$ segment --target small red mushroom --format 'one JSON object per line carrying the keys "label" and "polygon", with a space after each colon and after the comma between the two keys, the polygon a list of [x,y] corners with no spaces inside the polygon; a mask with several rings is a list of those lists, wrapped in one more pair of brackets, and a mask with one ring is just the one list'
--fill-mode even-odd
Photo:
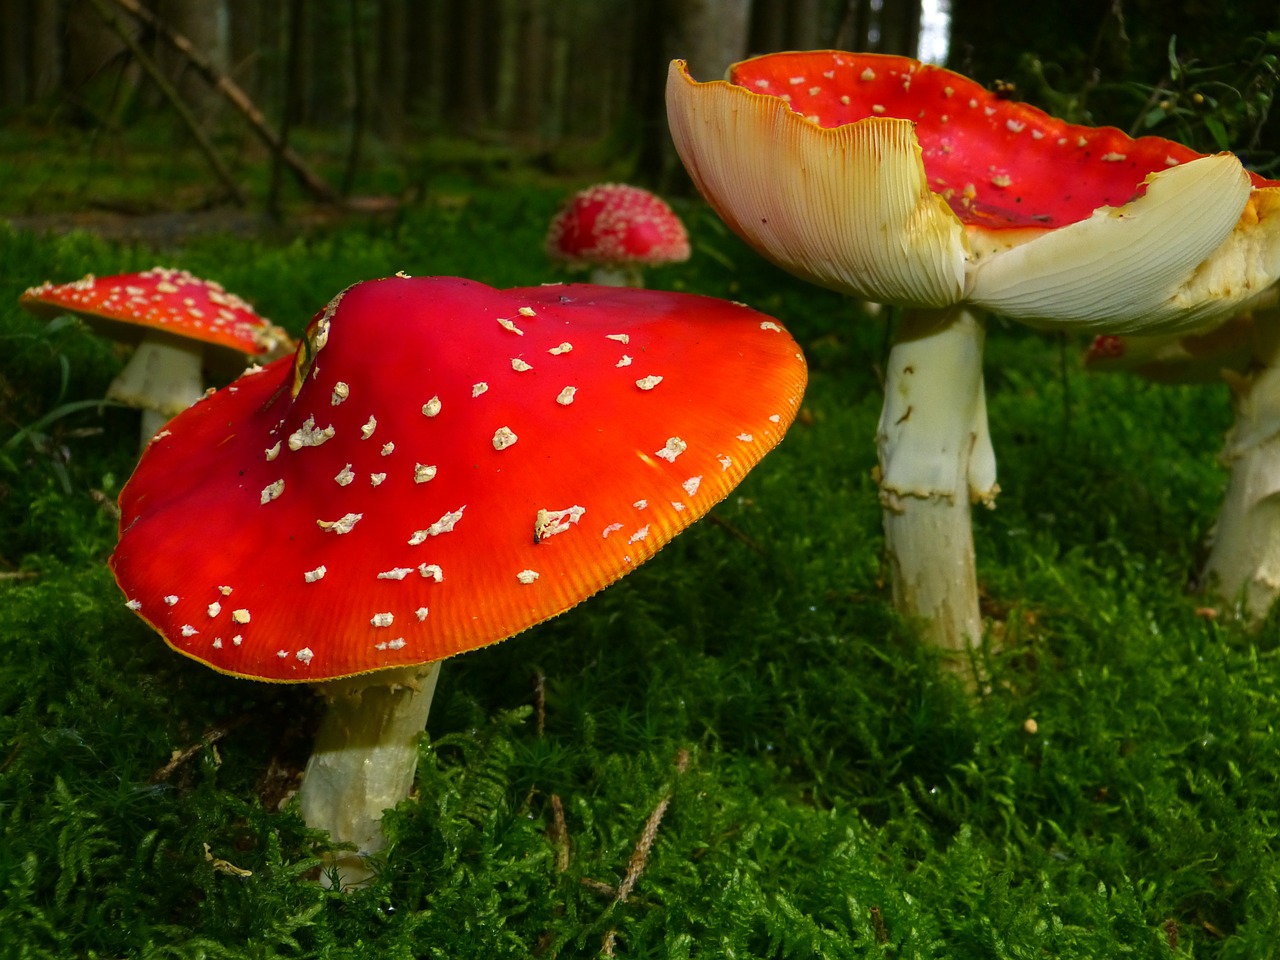
{"label": "small red mushroom", "polygon": [[247,302],[212,281],[201,279],[184,270],[156,267],[142,272],[98,278],[92,275],[64,285],[48,283],[25,290],[19,304],[39,317],[50,318],[67,312],[79,318],[98,334],[137,345],[129,362],[108,388],[107,398],[143,410],[141,437],[144,445],[169,419],[204,395],[202,368],[206,366],[231,377],[244,369],[246,356],[271,360],[294,347],[286,333],[257,314]]}
{"label": "small red mushroom", "polygon": [[[120,496],[121,536],[110,563],[129,605],[177,651],[230,675],[269,681],[323,683],[332,700],[299,794],[303,817],[364,855],[380,849],[382,812],[407,796],[440,659],[497,642],[566,610],[634,569],[721,499],[782,436],[797,412],[807,373],[798,345],[775,321],[746,307],[700,296],[581,285],[499,290],[464,279],[395,277],[357,284],[338,296],[313,320],[295,355],[248,374],[180,415],[152,442]],[[358,862],[340,864],[344,885],[362,877]]]}
{"label": "small red mushroom", "polygon": [[686,261],[690,255],[688,236],[682,222],[667,203],[650,192],[634,186],[607,183],[594,186],[575,194],[552,220],[546,240],[548,257],[573,269],[592,268],[590,279],[594,284],[643,287],[641,268]]}
{"label": "small red mushroom", "polygon": [[903,57],[826,51],[769,54],[733,65],[726,80],[696,82],[681,61],[671,63],[667,88],[668,115],[676,148],[696,185],[723,220],[765,257],[806,280],[869,300],[907,308],[887,365],[885,403],[878,433],[880,489],[895,604],[941,648],[964,651],[982,633],[969,511],[971,501],[993,505],[998,486],[986,418],[982,365],[986,310],[1041,327],[1115,334],[1188,332],[1218,323],[1280,277],[1280,183],[1249,174],[1231,153],[1204,156],[1160,137],[1134,139],[1115,129],[1073,125],[999,96],[960,74]]}

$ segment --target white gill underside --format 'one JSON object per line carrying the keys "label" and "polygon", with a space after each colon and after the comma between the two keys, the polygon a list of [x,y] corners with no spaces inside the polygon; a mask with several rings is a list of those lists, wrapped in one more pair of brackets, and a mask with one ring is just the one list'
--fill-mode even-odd
{"label": "white gill underside", "polygon": [[1168,333],[1191,329],[1251,294],[1242,284],[1250,272],[1245,250],[1225,242],[1235,229],[1251,193],[1250,180],[1235,157],[1227,154],[1201,158],[1151,176],[1145,195],[1117,208],[1103,207],[1088,218],[977,261],[970,269],[965,299],[996,312],[1048,326],[1105,333]]}
{"label": "white gill underside", "polygon": [[823,129],[796,113],[778,98],[757,96],[741,88],[719,83],[695,84],[676,61],[670,68],[667,90],[668,119],[677,151],[697,186],[727,224],[765,256],[805,279],[877,302],[947,306],[962,297],[967,247],[963,227],[941,198],[930,190],[912,122],[876,116],[837,128]]}
{"label": "white gill underside", "polygon": [[381,827],[382,813],[407,798],[412,787],[418,758],[418,745],[426,723],[440,668],[439,661],[424,666],[385,671],[324,685],[321,692],[329,698],[329,708],[321,724],[298,796],[300,814],[309,826],[328,831],[335,844],[354,844],[355,851],[334,856],[323,880],[328,885],[335,870],[342,889],[365,885],[374,874],[365,858],[381,851],[387,842]]}
{"label": "white gill underside", "polygon": [[907,313],[890,354],[884,406],[877,435],[886,548],[891,568],[895,606],[906,618],[917,621],[933,644],[945,650],[961,651],[979,642],[981,634],[970,511],[972,501],[993,506],[997,487],[995,458],[988,432],[982,370],[984,327],[975,315],[962,307],[946,311]]}

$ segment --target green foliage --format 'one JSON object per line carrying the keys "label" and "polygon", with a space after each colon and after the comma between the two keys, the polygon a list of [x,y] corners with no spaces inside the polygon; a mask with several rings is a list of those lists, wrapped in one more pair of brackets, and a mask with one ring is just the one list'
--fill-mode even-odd
{"label": "green foliage", "polygon": [[[41,958],[687,957],[818,958],[1261,958],[1280,940],[1280,874],[1274,798],[1280,786],[1280,663],[1274,623],[1258,635],[1198,617],[1184,589],[1225,483],[1215,456],[1230,415],[1226,397],[1209,388],[1163,388],[1080,373],[1078,344],[994,326],[989,337],[989,401],[1004,490],[997,510],[977,517],[980,577],[999,650],[983,651],[990,683],[974,697],[894,618],[886,591],[872,465],[885,325],[838,296],[809,288],[762,264],[700,206],[681,204],[694,234],[695,258],[650,282],[745,301],[783,320],[803,343],[813,371],[802,422],[714,513],[617,586],[524,636],[446,664],[412,797],[386,816],[391,846],[371,888],[343,896],[314,883],[326,845],[284,801],[306,755],[318,708],[308,691],[223,678],[173,654],[125,608],[103,562],[115,538],[109,504],[131,470],[136,424],[127,412],[94,405],[120,360],[80,327],[37,323],[13,306],[26,284],[165,262],[215,277],[294,331],[346,283],[396,271],[457,273],[504,286],[554,279],[540,252],[543,227],[566,190],[447,187],[394,220],[286,238],[200,240],[166,253],[0,230],[0,387],[0,957]],[[636,847],[660,809],[647,857]]]}

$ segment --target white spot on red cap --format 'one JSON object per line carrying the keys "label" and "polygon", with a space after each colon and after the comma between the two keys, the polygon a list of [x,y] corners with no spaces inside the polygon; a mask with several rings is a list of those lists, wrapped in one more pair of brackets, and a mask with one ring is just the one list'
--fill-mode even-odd
{"label": "white spot on red cap", "polygon": [[585,512],[585,508],[575,505],[564,509],[556,510],[538,509],[535,519],[534,534],[535,541],[539,541],[564,532],[568,530],[571,524],[576,524]]}
{"label": "white spot on red cap", "polygon": [[454,511],[448,512],[427,528],[415,532],[409,541],[409,545],[417,545],[423,542],[429,537],[437,536],[452,531],[463,516],[466,504]]}
{"label": "white spot on red cap", "polygon": [[700,475],[689,478],[681,484],[688,496],[694,496],[699,489],[702,478]]}
{"label": "white spot on red cap", "polygon": [[649,375],[636,381],[636,386],[643,390],[651,390],[659,384],[664,378],[658,375]]}
{"label": "white spot on red cap", "polygon": [[556,402],[561,405],[568,405],[572,403],[578,388],[571,386],[565,386],[556,397]]}
{"label": "white spot on red cap", "polygon": [[523,336],[524,332],[511,320],[507,318],[497,318],[497,322],[505,329],[515,334]]}
{"label": "white spot on red cap", "polygon": [[366,440],[370,438],[376,430],[377,424],[377,420],[375,416],[371,415],[365,424],[361,428],[361,438]]}
{"label": "white spot on red cap", "polygon": [[536,312],[532,307],[526,306],[519,307],[517,312],[521,315],[529,318],[536,316]]}
{"label": "white spot on red cap", "polygon": [[632,363],[632,358],[629,356],[624,354],[615,366],[619,368],[627,366]]}
{"label": "white spot on red cap", "polygon": [[434,396],[422,406],[422,412],[425,416],[432,417],[436,416],[440,412],[441,406],[441,402],[438,396]]}
{"label": "white spot on red cap", "polygon": [[331,531],[339,535],[349,533],[354,527],[357,522],[361,519],[363,515],[359,513],[348,513],[339,519],[335,521],[316,520],[317,524],[322,530]]}
{"label": "white spot on red cap", "polygon": [[394,442],[387,442],[382,447],[380,451],[380,455],[385,457],[394,452],[395,446]]}
{"label": "white spot on red cap", "polygon": [[382,472],[370,474],[370,482],[372,486],[376,487],[380,485],[384,482],[388,473]]}
{"label": "white spot on red cap", "polygon": [[141,602],[135,599],[131,599],[126,602],[126,607],[131,610],[136,612],[142,608]]}
{"label": "white spot on red cap", "polygon": [[650,530],[650,526],[646,524],[633,533],[627,543],[634,543],[646,539]]}
{"label": "white spot on red cap", "polygon": [[623,529],[623,525],[616,522],[605,527],[602,533],[602,538],[607,538],[610,533]]}
{"label": "white spot on red cap", "polygon": [[500,451],[505,450],[517,442],[518,438],[516,434],[507,426],[502,426],[495,433],[492,440],[492,444],[495,450]]}
{"label": "white spot on red cap", "polygon": [[424,564],[419,565],[417,569],[419,573],[422,577],[430,579],[437,583],[443,581],[443,576],[441,566],[434,564]]}
{"label": "white spot on red cap", "polygon": [[391,612],[381,612],[374,615],[370,620],[372,626],[383,628],[390,626],[394,621],[394,614]]}
{"label": "white spot on red cap", "polygon": [[260,496],[260,504],[264,505],[277,498],[283,493],[285,482],[282,478],[262,489]]}
{"label": "white spot on red cap", "polygon": [[396,580],[402,580],[411,573],[413,572],[413,568],[409,567],[397,567],[377,574],[377,579]]}
{"label": "white spot on red cap", "polygon": [[250,613],[247,609],[241,608],[232,611],[231,617],[234,622],[240,624],[246,624],[250,622]]}
{"label": "white spot on red cap", "polygon": [[760,329],[768,331],[778,332],[782,332],[782,327],[774,321],[763,321],[760,325]]}
{"label": "white spot on red cap", "polygon": [[428,482],[436,476],[438,469],[436,465],[428,465],[417,463],[414,469],[414,479],[415,483],[423,483]]}
{"label": "white spot on red cap", "polygon": [[519,358],[512,358],[511,363],[512,369],[516,372],[524,372],[533,369],[531,364]]}
{"label": "white spot on red cap", "polygon": [[351,483],[355,478],[355,474],[352,468],[352,464],[348,463],[344,467],[333,479],[341,486],[345,486]]}
{"label": "white spot on red cap", "polygon": [[331,397],[331,405],[338,406],[349,397],[349,386],[346,382],[338,381],[334,385]]}
{"label": "white spot on red cap", "polygon": [[568,342],[563,342],[555,347],[549,348],[548,353],[557,356],[573,351],[572,345]]}
{"label": "white spot on red cap", "polygon": [[519,582],[526,585],[531,584],[539,578],[540,574],[536,571],[530,569],[526,569],[517,573],[516,577]]}
{"label": "white spot on red cap", "polygon": [[208,616],[212,618],[218,616],[221,610],[221,604],[216,601],[209,604],[207,610]]}
{"label": "white spot on red cap", "polygon": [[415,610],[415,615],[419,622],[425,621],[429,613],[428,607],[420,607]]}
{"label": "white spot on red cap", "polygon": [[188,624],[181,627],[180,631],[183,637],[189,637],[198,634],[199,630]]}
{"label": "white spot on red cap", "polygon": [[749,433],[741,433],[735,437],[740,441],[747,443],[753,442],[753,435]]}
{"label": "white spot on red cap", "polygon": [[296,451],[304,447],[317,447],[333,437],[335,433],[334,427],[330,425],[322,429],[316,429],[314,418],[309,416],[299,429],[290,435],[288,439],[288,445],[291,450]]}
{"label": "white spot on red cap", "polygon": [[656,452],[656,456],[669,462],[674,463],[677,457],[687,450],[687,443],[678,437],[672,437],[667,440],[663,449]]}
{"label": "white spot on red cap", "polygon": [[279,454],[281,449],[281,442],[277,441],[273,446],[265,451],[265,457],[268,462],[275,460]]}
{"label": "white spot on red cap", "polygon": [[484,393],[489,389],[487,383],[482,381],[474,384],[472,388],[472,397],[474,398],[478,397]]}
{"label": "white spot on red cap", "polygon": [[305,665],[309,664],[313,658],[314,654],[310,648],[305,647],[298,650],[295,654],[296,658]]}
{"label": "white spot on red cap", "polygon": [[163,599],[166,604],[172,607],[178,603],[180,598],[176,595],[166,595]]}
{"label": "white spot on red cap", "polygon": [[630,336],[624,332],[619,334],[606,335],[606,339],[617,341],[625,345],[630,343]]}
{"label": "white spot on red cap", "polygon": [[327,569],[324,565],[320,565],[312,570],[304,572],[304,581],[308,583],[312,583],[321,579],[325,576]]}

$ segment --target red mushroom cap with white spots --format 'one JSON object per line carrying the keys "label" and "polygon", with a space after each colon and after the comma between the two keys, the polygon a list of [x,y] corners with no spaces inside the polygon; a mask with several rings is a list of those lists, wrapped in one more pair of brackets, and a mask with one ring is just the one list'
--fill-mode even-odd
{"label": "red mushroom cap with white spots", "polygon": [[198,341],[226,352],[221,359],[233,362],[247,356],[277,355],[293,346],[286,333],[255,312],[251,305],[214,282],[199,278],[184,270],[157,267],[137,273],[103,277],[87,276],[78,281],[62,284],[47,283],[27,289],[20,297],[20,304],[35,315],[49,318],[65,313],[76,315],[97,332],[125,342],[137,342],[150,332]]}
{"label": "red mushroom cap with white spots", "polygon": [[464,279],[395,277],[357,284],[333,300],[312,322],[296,355],[249,374],[178,416],[149,447],[120,497],[121,537],[110,563],[130,606],[179,651],[228,674],[282,682],[316,681],[429,662],[498,641],[563,611],[632,570],[721,499],[783,435],[797,412],[807,375],[798,345],[775,321],[746,307],[701,296],[582,285],[556,285],[501,291]]}
{"label": "red mushroom cap with white spots", "polygon": [[682,222],[667,203],[647,190],[624,184],[600,184],[576,193],[552,220],[546,241],[547,254],[553,259],[567,262],[572,266],[600,265],[616,267],[632,265],[654,266],[687,260],[690,255],[688,236]]}
{"label": "red mushroom cap with white spots", "polygon": [[807,280],[881,302],[935,308],[966,302],[1030,322],[1114,333],[1159,333],[1193,329],[1229,315],[1280,277],[1280,183],[1248,173],[1230,153],[1205,156],[1160,137],[1131,138],[1115,128],[1072,125],[1025,104],[1004,100],[960,74],[903,57],[830,51],[768,54],[731,66],[728,81],[695,82],[681,60],[672,63],[666,92],[674,142],[693,180],[721,217],[763,255]]}

